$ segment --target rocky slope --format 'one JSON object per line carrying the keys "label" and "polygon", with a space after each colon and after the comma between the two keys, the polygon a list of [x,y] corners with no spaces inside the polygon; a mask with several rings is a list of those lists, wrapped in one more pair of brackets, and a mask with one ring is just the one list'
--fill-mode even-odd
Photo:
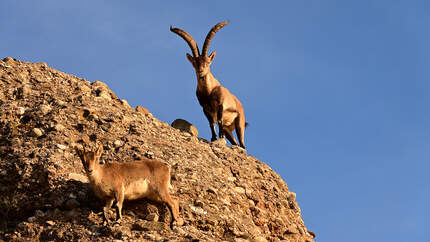
{"label": "rocky slope", "polygon": [[[119,99],[104,83],[97,81],[91,83],[81,78],[66,74],[49,67],[44,63],[28,63],[5,57],[0,63],[0,216],[0,239],[8,241],[45,240],[72,241],[148,240],[211,241],[215,240],[248,241],[282,240],[287,241],[313,241],[311,232],[306,229],[294,193],[290,192],[285,182],[264,163],[237,147],[230,147],[219,141],[212,143],[173,128],[144,111],[130,107],[126,101]],[[101,159],[106,162],[117,161],[132,161],[144,156],[162,161],[172,166],[172,194],[180,200],[181,219],[173,231],[168,227],[169,213],[165,206],[145,200],[126,202],[123,212],[124,218],[121,223],[110,227],[103,227],[101,211],[103,204],[91,194],[82,165],[74,149],[84,139],[100,142],[105,146]],[[112,208],[111,217],[115,216]]]}

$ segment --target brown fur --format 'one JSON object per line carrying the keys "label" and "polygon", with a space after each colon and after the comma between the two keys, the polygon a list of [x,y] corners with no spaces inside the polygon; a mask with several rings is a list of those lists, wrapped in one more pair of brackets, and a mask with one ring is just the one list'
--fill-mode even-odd
{"label": "brown fur", "polygon": [[115,162],[104,164],[99,164],[99,159],[104,148],[100,144],[96,151],[86,151],[85,147],[77,147],[78,153],[81,159],[90,182],[90,186],[96,196],[106,202],[103,215],[104,223],[109,224],[108,211],[116,200],[117,221],[121,220],[123,201],[144,198],[159,202],[166,203],[171,213],[171,219],[170,226],[172,227],[179,214],[178,201],[172,199],[169,193],[170,177],[170,168],[162,162],[145,158],[139,161],[127,162],[123,163]]}
{"label": "brown fur", "polygon": [[208,56],[206,56],[210,42],[216,32],[229,22],[221,22],[214,26],[209,32],[204,43],[202,55],[200,55],[196,44],[191,35],[180,29],[171,27],[170,30],[183,38],[189,45],[192,51],[193,56],[187,53],[186,56],[195,69],[198,83],[196,93],[198,99],[209,122],[212,134],[211,140],[213,141],[217,139],[215,128],[215,123],[217,123],[219,128],[219,134],[220,138],[223,138],[225,133],[226,137],[233,145],[238,145],[231,131],[235,130],[241,147],[245,149],[244,138],[244,133],[246,124],[245,120],[244,109],[242,105],[238,99],[219,83],[217,79],[212,74],[210,70],[210,66],[216,54],[215,50]]}

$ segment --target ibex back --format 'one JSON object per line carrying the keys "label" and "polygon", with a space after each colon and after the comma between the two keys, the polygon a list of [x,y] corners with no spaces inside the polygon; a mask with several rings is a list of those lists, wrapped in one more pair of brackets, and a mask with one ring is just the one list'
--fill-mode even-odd
{"label": "ibex back", "polygon": [[233,145],[238,145],[231,131],[235,130],[241,147],[245,149],[244,138],[244,133],[246,124],[243,106],[238,99],[219,83],[212,74],[210,70],[210,66],[216,54],[215,51],[208,55],[208,50],[211,40],[217,31],[229,23],[227,22],[221,22],[214,26],[207,35],[203,47],[202,54],[200,55],[198,47],[193,38],[185,31],[178,28],[169,27],[171,31],[177,34],[185,40],[191,49],[193,56],[187,53],[187,58],[191,63],[195,69],[197,77],[197,86],[196,95],[205,115],[208,119],[212,134],[211,142],[218,138],[215,129],[215,121],[218,125],[219,129],[219,137],[223,139],[225,134],[227,138]]}

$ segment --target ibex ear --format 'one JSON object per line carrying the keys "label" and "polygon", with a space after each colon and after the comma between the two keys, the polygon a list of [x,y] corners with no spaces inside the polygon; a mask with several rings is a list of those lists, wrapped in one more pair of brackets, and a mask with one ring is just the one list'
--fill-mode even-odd
{"label": "ibex ear", "polygon": [[212,62],[216,54],[216,51],[213,51],[209,56],[210,62]]}
{"label": "ibex ear", "polygon": [[84,151],[82,146],[78,145],[76,147],[76,151],[81,160],[84,160]]}
{"label": "ibex ear", "polygon": [[194,66],[195,62],[194,64],[194,58],[188,53],[186,53],[186,56],[189,61],[189,63],[190,61],[192,65],[193,64]]}
{"label": "ibex ear", "polygon": [[96,156],[99,157],[100,157],[103,151],[103,145],[101,144],[100,143],[96,151]]}

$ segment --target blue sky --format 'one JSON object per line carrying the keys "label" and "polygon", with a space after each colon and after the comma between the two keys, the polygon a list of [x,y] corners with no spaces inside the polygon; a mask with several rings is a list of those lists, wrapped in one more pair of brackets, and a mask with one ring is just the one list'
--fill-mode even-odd
{"label": "blue sky", "polygon": [[430,58],[430,31],[430,1],[313,1],[98,1],[100,0],[51,1],[0,1],[0,58],[8,56],[31,62],[45,62],[61,71],[79,76],[91,81],[100,80],[106,82],[119,97],[125,99],[133,106],[140,105],[146,107],[160,120],[171,123],[175,118],[183,118],[195,124],[203,138],[210,139],[210,130],[195,96],[196,81],[194,70],[184,55],[190,52],[188,45],[180,38],[169,31],[170,24],[190,32],[200,46],[210,28],[218,22],[228,20],[232,22],[217,33],[211,43],[210,51],[218,51],[212,66],[212,72],[221,83],[237,96],[244,106],[247,120],[250,124],[245,136],[248,153],[267,163],[286,180],[290,189],[296,193],[306,226],[317,233],[317,241],[426,241],[430,199],[429,186],[430,128],[429,96]]}

